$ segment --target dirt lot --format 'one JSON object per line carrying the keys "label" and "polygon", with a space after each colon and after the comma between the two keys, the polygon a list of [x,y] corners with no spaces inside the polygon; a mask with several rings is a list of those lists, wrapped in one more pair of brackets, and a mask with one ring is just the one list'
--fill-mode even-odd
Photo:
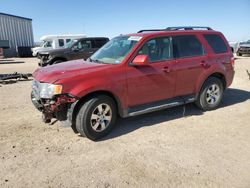
{"label": "dirt lot", "polygon": [[[201,187],[250,188],[250,81],[246,73],[246,69],[250,70],[250,57],[245,57],[236,60],[236,73],[233,85],[226,91],[223,102],[220,108],[214,111],[203,113],[192,104],[186,106],[186,113],[183,118],[183,107],[179,107],[128,119],[119,120],[116,128],[109,136],[98,142],[94,142],[74,134],[71,128],[60,127],[58,123],[53,126],[48,126],[42,123],[40,114],[32,105],[30,99],[31,81],[24,81],[0,86],[0,187],[184,187]],[[9,61],[4,63],[0,60],[0,73],[23,72],[33,72],[37,67],[37,59],[12,59],[16,62]]]}

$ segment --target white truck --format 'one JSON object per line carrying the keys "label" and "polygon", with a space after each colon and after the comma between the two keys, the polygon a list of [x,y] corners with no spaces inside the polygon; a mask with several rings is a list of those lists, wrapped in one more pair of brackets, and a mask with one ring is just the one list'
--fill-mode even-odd
{"label": "white truck", "polygon": [[47,51],[53,49],[57,49],[64,48],[66,44],[70,42],[75,39],[82,38],[86,37],[87,36],[83,34],[79,34],[77,35],[46,35],[40,38],[41,41],[43,41],[42,46],[38,47],[36,47],[32,48],[32,55],[35,56],[39,56],[39,53],[42,52]]}

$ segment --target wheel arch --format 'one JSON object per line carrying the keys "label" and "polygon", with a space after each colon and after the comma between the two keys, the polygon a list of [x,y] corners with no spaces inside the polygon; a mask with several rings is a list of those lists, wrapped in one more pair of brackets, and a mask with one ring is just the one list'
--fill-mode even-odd
{"label": "wheel arch", "polygon": [[226,78],[224,74],[220,72],[215,72],[209,75],[204,79],[203,80],[199,86],[199,87],[196,93],[196,98],[197,98],[203,86],[207,79],[212,78],[210,77],[214,77],[217,78],[221,80],[223,85],[223,89],[225,90],[227,85]]}
{"label": "wheel arch", "polygon": [[108,96],[113,99],[116,105],[118,112],[117,114],[121,117],[123,116],[122,104],[119,98],[111,92],[110,91],[102,90],[97,90],[99,91],[94,91],[87,94],[78,100],[76,104],[74,104],[71,116],[71,125],[74,132],[77,132],[75,125],[75,122],[77,114],[79,111],[81,107],[84,103],[84,102],[93,97],[100,95],[104,95]]}

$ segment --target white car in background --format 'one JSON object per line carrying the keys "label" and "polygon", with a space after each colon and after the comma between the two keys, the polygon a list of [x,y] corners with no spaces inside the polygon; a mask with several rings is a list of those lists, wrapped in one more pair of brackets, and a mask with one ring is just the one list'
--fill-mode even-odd
{"label": "white car in background", "polygon": [[32,55],[35,56],[39,56],[39,53],[42,52],[47,51],[53,49],[57,49],[64,48],[66,44],[70,42],[75,39],[79,38],[83,38],[87,36],[86,35],[80,34],[78,35],[46,35],[40,38],[42,39],[39,40],[43,41],[42,46],[38,47],[36,47],[32,48]]}

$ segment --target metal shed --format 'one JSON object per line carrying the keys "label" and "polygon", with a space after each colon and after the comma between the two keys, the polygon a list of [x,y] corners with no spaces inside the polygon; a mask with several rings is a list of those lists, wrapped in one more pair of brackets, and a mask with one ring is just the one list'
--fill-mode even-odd
{"label": "metal shed", "polygon": [[6,49],[4,50],[4,54],[6,57],[17,56],[17,48],[20,47],[31,47],[34,45],[34,41],[32,25],[32,19],[13,15],[2,13],[0,13],[0,40],[8,40],[10,45],[10,49]]}

